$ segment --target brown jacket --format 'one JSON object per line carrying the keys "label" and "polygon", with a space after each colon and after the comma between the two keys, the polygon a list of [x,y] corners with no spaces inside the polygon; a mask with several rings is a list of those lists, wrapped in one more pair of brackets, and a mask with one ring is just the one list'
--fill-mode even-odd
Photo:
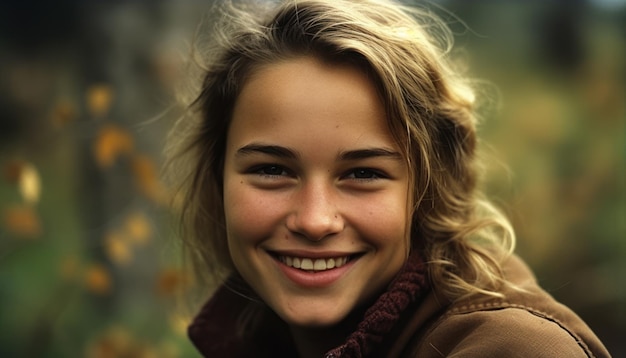
{"label": "brown jacket", "polygon": [[507,279],[526,291],[522,292],[509,289],[504,291],[505,298],[481,297],[449,304],[432,292],[423,300],[397,335],[386,357],[418,357],[422,358],[437,357],[610,357],[608,351],[585,323],[572,311],[556,301],[538,286],[533,275],[526,265],[518,257],[512,257],[504,268]]}
{"label": "brown jacket", "polygon": [[[419,261],[409,263],[392,283],[386,296],[381,298],[368,312],[362,323],[343,345],[326,353],[326,358],[353,357],[417,357],[421,358],[456,357],[611,357],[606,349],[586,324],[568,308],[557,302],[538,286],[530,270],[520,259],[514,256],[504,266],[506,278],[524,290],[520,291],[509,289],[502,292],[506,298],[483,297],[477,296],[467,300],[449,303],[425,284],[425,266]],[[205,306],[189,328],[189,336],[200,352],[207,357],[295,357],[296,352],[285,325],[269,311],[256,330],[242,336],[238,331],[236,323],[241,312],[251,303],[223,286]]]}

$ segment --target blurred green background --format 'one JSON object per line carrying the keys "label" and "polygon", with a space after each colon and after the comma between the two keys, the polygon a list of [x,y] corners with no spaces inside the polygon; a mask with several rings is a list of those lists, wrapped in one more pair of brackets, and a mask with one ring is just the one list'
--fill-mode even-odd
{"label": "blurred green background", "polygon": [[[197,357],[184,335],[189,313],[179,305],[176,294],[189,283],[179,269],[179,250],[165,203],[165,190],[158,177],[165,134],[176,114],[171,87],[179,77],[180,62],[197,24],[210,7],[211,1],[43,1],[7,1],[0,3],[0,283],[0,357]],[[485,104],[480,132],[488,165],[485,188],[511,218],[519,236],[518,252],[534,268],[541,285],[585,319],[616,357],[626,355],[626,204],[626,117],[625,113],[626,1],[435,1],[435,10],[443,15],[457,35],[456,55],[465,59],[472,76],[483,81],[479,96]]]}

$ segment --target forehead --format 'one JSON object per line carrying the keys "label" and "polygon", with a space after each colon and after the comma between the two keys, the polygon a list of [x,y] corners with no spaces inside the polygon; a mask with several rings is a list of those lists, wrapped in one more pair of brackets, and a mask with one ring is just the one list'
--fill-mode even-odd
{"label": "forehead", "polygon": [[384,106],[374,83],[360,67],[346,64],[330,64],[311,57],[301,57],[259,67],[246,81],[235,103],[229,135],[231,139],[245,140],[240,137],[256,137],[269,135],[286,140],[297,131],[304,131],[311,135],[324,136],[340,130],[344,130],[360,137],[363,141],[384,142],[388,146],[391,138]]}

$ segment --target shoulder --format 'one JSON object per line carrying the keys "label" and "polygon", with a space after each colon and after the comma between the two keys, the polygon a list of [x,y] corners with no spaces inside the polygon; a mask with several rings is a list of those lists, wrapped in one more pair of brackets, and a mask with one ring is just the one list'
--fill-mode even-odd
{"label": "shoulder", "polygon": [[494,309],[461,311],[444,315],[424,338],[422,346],[432,354],[441,354],[441,356],[476,357],[555,357],[559,356],[574,357],[590,357],[588,350],[580,340],[555,320],[520,307],[506,307]]}
{"label": "shoulder", "polygon": [[[504,268],[508,279],[523,290],[509,288],[502,290],[503,298],[478,296],[442,306],[431,315],[428,323],[421,325],[421,329],[414,331],[409,350],[410,356],[431,357],[611,357],[593,331],[572,311],[558,302],[550,295],[538,286],[531,271],[519,258],[513,257]],[[418,311],[426,309],[422,306]]]}

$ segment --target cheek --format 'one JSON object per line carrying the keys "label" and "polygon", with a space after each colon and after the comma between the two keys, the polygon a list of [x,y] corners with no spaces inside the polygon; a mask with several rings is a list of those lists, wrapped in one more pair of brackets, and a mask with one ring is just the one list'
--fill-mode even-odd
{"label": "cheek", "polygon": [[408,247],[410,224],[406,201],[406,197],[402,195],[386,196],[384,195],[378,198],[373,198],[357,203],[356,208],[352,211],[361,214],[354,217],[360,224],[360,226],[373,241],[383,249],[388,247],[393,248],[403,248]]}
{"label": "cheek", "polygon": [[228,240],[233,241],[256,242],[268,237],[280,220],[279,207],[275,199],[240,184],[238,185],[225,185],[224,198],[224,206],[226,225]]}

